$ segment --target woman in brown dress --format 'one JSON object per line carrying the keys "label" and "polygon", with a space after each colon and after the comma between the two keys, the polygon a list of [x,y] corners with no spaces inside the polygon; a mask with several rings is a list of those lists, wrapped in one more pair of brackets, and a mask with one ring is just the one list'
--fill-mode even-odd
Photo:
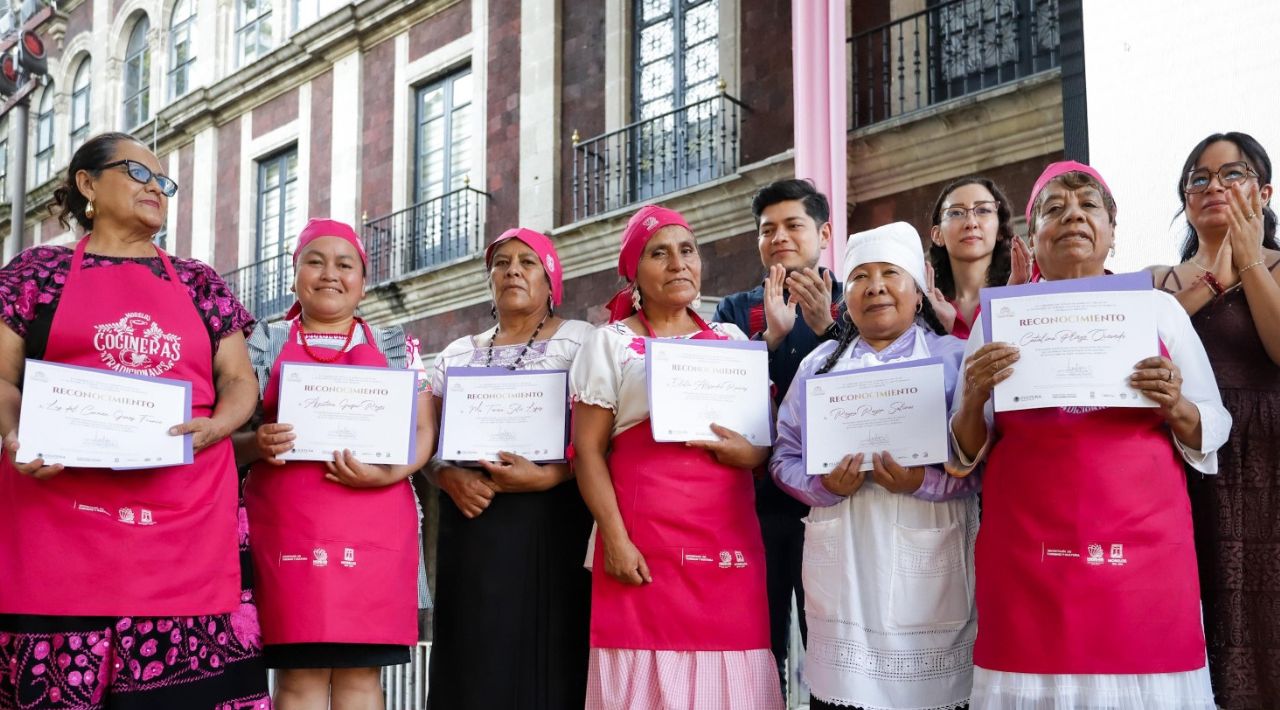
{"label": "woman in brown dress", "polygon": [[1272,165],[1263,147],[1247,133],[1210,134],[1191,151],[1179,180],[1178,194],[1189,225],[1179,266],[1152,268],[1157,286],[1174,294],[1190,315],[1212,363],[1222,399],[1235,424],[1229,441],[1218,453],[1219,475],[1205,477],[1191,471],[1189,485],[1194,515],[1209,658],[1217,704],[1228,710],[1271,707],[1280,695],[1280,284],[1277,279],[1280,251],[1275,235],[1277,219],[1270,207]]}

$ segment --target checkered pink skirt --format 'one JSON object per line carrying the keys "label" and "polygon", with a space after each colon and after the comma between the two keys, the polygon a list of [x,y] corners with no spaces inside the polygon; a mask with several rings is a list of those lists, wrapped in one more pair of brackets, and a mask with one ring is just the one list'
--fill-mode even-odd
{"label": "checkered pink skirt", "polygon": [[741,651],[661,651],[591,648],[590,655],[586,710],[785,710],[775,664],[770,649]]}

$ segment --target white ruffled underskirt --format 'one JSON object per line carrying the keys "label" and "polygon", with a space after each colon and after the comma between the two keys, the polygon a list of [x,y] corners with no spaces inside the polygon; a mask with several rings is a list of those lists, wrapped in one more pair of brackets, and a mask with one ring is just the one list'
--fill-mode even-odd
{"label": "white ruffled underskirt", "polygon": [[975,666],[973,688],[970,705],[971,710],[1143,710],[1215,710],[1208,668],[1179,673],[1112,675],[1042,675],[994,671]]}

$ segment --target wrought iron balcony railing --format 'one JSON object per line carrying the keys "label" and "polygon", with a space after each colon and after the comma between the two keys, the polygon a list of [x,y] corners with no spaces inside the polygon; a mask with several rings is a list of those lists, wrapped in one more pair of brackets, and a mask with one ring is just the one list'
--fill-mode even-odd
{"label": "wrought iron balcony railing", "polygon": [[283,313],[293,301],[293,294],[290,290],[293,280],[292,255],[288,253],[281,253],[223,274],[223,278],[241,303],[259,320],[265,320]]}
{"label": "wrought iron balcony railing", "polygon": [[370,261],[367,283],[374,285],[396,280],[413,273],[433,268],[453,260],[477,253],[481,250],[483,237],[481,231],[488,194],[467,186],[365,223],[363,237]]}
{"label": "wrought iron balcony railing", "polygon": [[723,85],[717,95],[587,140],[579,140],[575,130],[572,173],[573,213],[575,221],[687,188],[730,174],[739,167],[739,128],[742,111],[750,110],[737,99],[724,92]]}
{"label": "wrought iron balcony railing", "polygon": [[949,0],[848,38],[850,131],[973,93],[1018,80],[1060,66],[1058,0]]}

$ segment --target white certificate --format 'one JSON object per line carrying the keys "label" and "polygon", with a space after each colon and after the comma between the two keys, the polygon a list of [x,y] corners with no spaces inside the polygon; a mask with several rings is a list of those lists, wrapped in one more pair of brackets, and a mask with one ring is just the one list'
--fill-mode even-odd
{"label": "white certificate", "polygon": [[287,362],[281,365],[278,421],[294,426],[294,448],[278,457],[285,460],[304,461],[331,461],[335,451],[349,449],[360,462],[373,464],[404,465],[413,460],[416,425],[416,373],[411,370],[356,366],[318,365]]}
{"label": "white certificate", "polygon": [[652,432],[655,442],[680,442],[718,439],[709,426],[714,423],[739,433],[755,446],[772,445],[772,430],[767,349],[764,343],[752,341],[659,339],[646,339],[646,368]]}
{"label": "white certificate", "polygon": [[887,451],[902,466],[911,467],[944,462],[948,456],[947,409],[943,364],[937,357],[908,362],[815,376],[805,380],[802,434],[805,472],[810,475],[826,475],[847,455],[864,454],[861,470],[872,470],[872,454]]}
{"label": "white certificate", "polygon": [[989,322],[988,340],[1013,344],[1021,350],[1010,377],[996,386],[994,394],[995,411],[1007,411],[1066,406],[1113,407],[1153,407],[1157,405],[1127,383],[1138,361],[1160,354],[1150,275],[1143,273],[1038,283],[1012,287],[983,289],[982,317]]}
{"label": "white certificate", "polygon": [[47,464],[61,464],[71,467],[127,469],[165,467],[193,462],[191,435],[171,436],[168,429],[191,419],[191,384],[187,382],[26,359],[18,436],[20,447],[16,459],[21,464],[40,458]]}
{"label": "white certificate", "polygon": [[567,460],[568,426],[568,372],[564,370],[509,370],[505,368],[476,368],[454,367],[447,369],[442,404],[443,413],[438,456],[444,460],[469,463],[484,460],[497,463],[499,451],[517,454],[537,463],[563,462]]}

